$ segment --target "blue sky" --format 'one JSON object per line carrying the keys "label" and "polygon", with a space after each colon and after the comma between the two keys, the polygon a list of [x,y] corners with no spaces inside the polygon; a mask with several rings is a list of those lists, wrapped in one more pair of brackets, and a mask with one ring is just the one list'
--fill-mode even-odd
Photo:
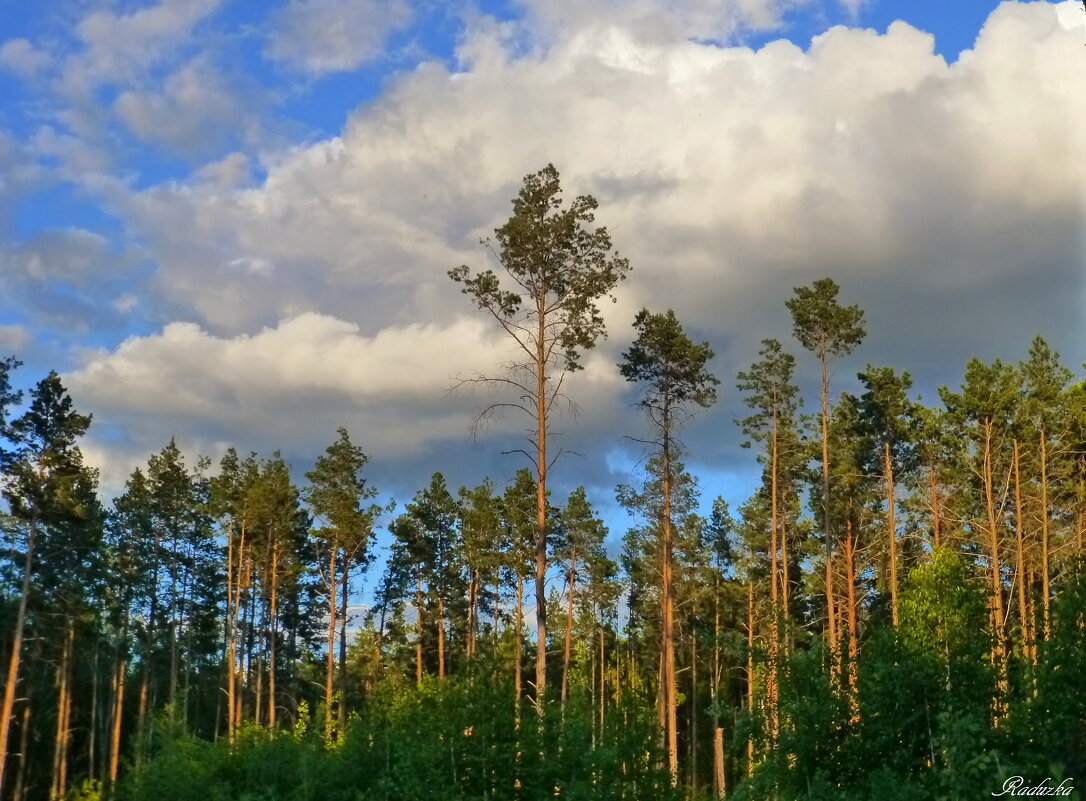
{"label": "blue sky", "polygon": [[[695,335],[713,342],[723,393],[717,408],[701,416],[686,437],[707,492],[740,502],[757,478],[752,453],[741,450],[734,420],[745,412],[733,382],[768,335],[793,344],[784,303],[793,287],[830,273],[867,312],[871,334],[859,352],[835,367],[835,388],[846,390],[865,361],[908,368],[925,397],[959,378],[968,357],[1022,359],[1034,333],[1048,337],[1076,369],[1083,359],[1086,88],[1080,77],[1086,19],[1080,3],[850,0],[528,0],[474,3],[395,0],[77,0],[37,3],[0,0],[0,349],[24,359],[23,384],[56,367],[96,422],[85,448],[108,491],[173,435],[188,453],[218,456],[226,446],[286,453],[300,476],[342,424],[372,453],[375,483],[403,499],[439,468],[456,484],[511,476],[518,465],[499,453],[516,439],[520,421],[505,419],[473,443],[467,427],[480,398],[446,393],[456,374],[500,365],[507,352],[444,277],[451,265],[487,263],[477,240],[502,222],[521,177],[553,160],[569,193],[591,192],[600,199],[599,216],[635,269],[607,314],[610,334],[570,386],[583,413],[560,422],[563,436],[585,454],[557,470],[559,493],[583,482],[620,530],[612,493],[642,456],[622,438],[643,426],[614,367],[636,308],[672,306]],[[800,357],[803,391],[813,401],[813,364]]]}

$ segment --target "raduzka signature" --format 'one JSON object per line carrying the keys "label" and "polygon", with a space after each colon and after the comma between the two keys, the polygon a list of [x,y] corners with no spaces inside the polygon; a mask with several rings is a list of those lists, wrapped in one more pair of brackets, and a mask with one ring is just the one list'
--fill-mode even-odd
{"label": "raduzka signature", "polygon": [[1012,776],[1005,781],[1000,792],[992,792],[991,796],[1070,796],[1074,788],[1071,779],[1065,779],[1057,786],[1051,777],[1047,777],[1038,785],[1028,785],[1023,776]]}

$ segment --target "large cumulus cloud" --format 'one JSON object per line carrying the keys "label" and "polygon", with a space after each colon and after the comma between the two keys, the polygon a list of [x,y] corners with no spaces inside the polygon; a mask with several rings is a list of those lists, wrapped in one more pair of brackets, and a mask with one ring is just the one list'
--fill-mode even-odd
{"label": "large cumulus cloud", "polygon": [[[832,274],[867,311],[872,333],[856,359],[838,367],[842,379],[866,359],[911,369],[925,389],[954,378],[969,355],[1017,357],[1033,333],[1043,333],[1075,363],[1083,337],[1086,84],[1076,78],[1083,48],[1075,3],[1004,3],[994,10],[972,48],[950,65],[934,52],[932,37],[899,21],[883,32],[835,26],[804,49],[782,40],[756,50],[698,42],[681,16],[669,38],[646,35],[640,18],[592,16],[527,49],[505,26],[481,20],[462,41],[459,70],[431,61],[393,81],[376,101],[356,111],[338,137],[285,150],[229,157],[183,181],[136,191],[114,184],[104,196],[157,263],[147,298],[167,317],[192,321],[99,355],[71,377],[75,390],[101,411],[98,418],[140,444],[181,428],[194,444],[239,437],[267,448],[288,440],[298,452],[318,453],[329,427],[298,420],[351,416],[396,464],[421,472],[420,453],[440,450],[471,412],[444,397],[450,367],[491,370],[500,344],[463,319],[468,305],[444,275],[449,266],[487,261],[476,240],[504,220],[521,176],[553,160],[569,193],[592,192],[600,201],[599,219],[635,267],[615,306],[606,308],[614,339],[600,351],[585,409],[607,409],[568,426],[593,467],[575,470],[603,482],[608,475],[601,452],[618,447],[633,421],[609,372],[638,306],[672,306],[697,336],[714,341],[727,394],[721,411],[704,417],[696,440],[702,459],[736,459],[731,418],[741,411],[730,378],[755,357],[759,339],[791,330],[783,304],[793,286]],[[385,392],[351,390],[373,382],[351,371],[377,363]],[[467,453],[460,462],[466,474],[483,457]]]}

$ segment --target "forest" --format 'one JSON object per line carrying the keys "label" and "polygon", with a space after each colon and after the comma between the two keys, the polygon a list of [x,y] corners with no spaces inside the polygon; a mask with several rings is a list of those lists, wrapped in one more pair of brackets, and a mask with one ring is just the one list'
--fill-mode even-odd
{"label": "forest", "polygon": [[[80,447],[90,425],[55,371],[20,393],[17,353],[0,361],[0,665],[0,801],[115,799],[126,801],[434,801],[468,799],[846,799],[979,799],[995,794],[1070,795],[1086,776],[1086,385],[1039,336],[1022,362],[972,360],[932,404],[918,400],[909,373],[868,363],[851,394],[833,387],[833,363],[861,346],[869,321],[831,277],[781,292],[794,328],[764,342],[737,377],[712,374],[713,346],[690,337],[674,310],[640,310],[615,368],[636,400],[643,425],[627,434],[645,454],[637,477],[614,491],[630,522],[626,531],[608,530],[583,487],[559,498],[557,434],[576,443],[576,425],[558,415],[584,356],[607,333],[601,305],[616,294],[631,266],[615,249],[591,195],[563,200],[558,172],[551,166],[525,177],[508,219],[483,245],[490,267],[449,270],[466,310],[485,319],[516,355],[460,382],[489,401],[474,423],[500,413],[525,424],[507,475],[456,488],[438,471],[411,499],[394,502],[370,481],[365,432],[329,426],[330,444],[312,465],[289,465],[278,451],[189,459],[165,430],[162,449],[133,471],[119,496],[104,498]],[[703,497],[691,465],[699,450],[682,433],[727,390],[748,409],[735,433],[759,460],[761,483],[742,505]],[[817,387],[796,383],[802,363],[822,377]],[[355,604],[362,586],[372,588],[372,604]]]}

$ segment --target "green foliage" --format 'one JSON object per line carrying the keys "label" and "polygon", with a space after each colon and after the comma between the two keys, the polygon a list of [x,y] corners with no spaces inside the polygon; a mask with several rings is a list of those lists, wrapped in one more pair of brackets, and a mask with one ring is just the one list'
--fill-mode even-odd
{"label": "green foliage", "polygon": [[479,682],[472,678],[460,677],[443,681],[428,680],[420,687],[400,690],[385,688],[376,694],[336,748],[327,748],[320,737],[297,732],[273,734],[253,726],[241,729],[234,745],[198,740],[175,729],[159,741],[154,758],[133,772],[122,785],[119,801],[419,801],[503,798],[533,801],[556,797],[586,801],[634,798],[667,800],[680,798],[660,768],[649,707],[638,697],[610,709],[602,734],[594,733],[594,715],[582,696],[575,694],[564,716],[556,710],[540,719],[526,718],[517,726],[513,692],[508,685]]}

